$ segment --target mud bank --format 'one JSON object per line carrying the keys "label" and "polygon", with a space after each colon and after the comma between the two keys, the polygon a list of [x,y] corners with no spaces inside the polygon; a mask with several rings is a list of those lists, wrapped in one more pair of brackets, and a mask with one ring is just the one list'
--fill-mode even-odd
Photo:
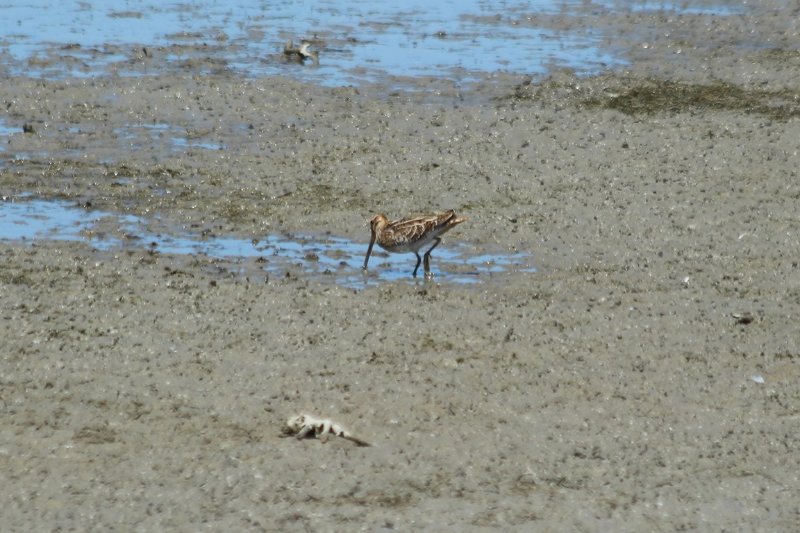
{"label": "mud bank", "polygon": [[[454,207],[470,219],[444,240],[531,252],[538,272],[510,271],[469,286],[448,283],[446,269],[433,282],[397,280],[357,290],[309,278],[301,267],[268,276],[225,259],[159,253],[145,246],[96,251],[90,244],[45,241],[0,243],[0,331],[2,522],[8,530],[79,529],[415,529],[524,527],[554,530],[793,530],[800,519],[797,436],[800,367],[797,328],[800,305],[798,175],[800,52],[787,46],[792,34],[785,17],[765,10],[756,24],[742,17],[726,18],[712,33],[703,18],[643,14],[626,20],[604,14],[607,27],[641,28],[644,16],[655,26],[647,49],[628,44],[631,68],[587,78],[562,71],[542,79],[508,75],[464,89],[407,92],[375,87],[323,88],[277,77],[247,78],[223,70],[201,75],[151,65],[147,76],[48,80],[14,77],[0,85],[4,125],[14,130],[1,149],[0,189],[9,202],[49,197],[145,218],[153,232],[178,230],[258,239],[277,232],[308,231],[368,241],[364,221],[376,209],[390,216]],[[343,422],[373,446],[280,438],[285,419],[305,409]],[[752,28],[775,37],[771,48],[741,48]],[[668,46],[681,47],[683,60],[666,61]]]}

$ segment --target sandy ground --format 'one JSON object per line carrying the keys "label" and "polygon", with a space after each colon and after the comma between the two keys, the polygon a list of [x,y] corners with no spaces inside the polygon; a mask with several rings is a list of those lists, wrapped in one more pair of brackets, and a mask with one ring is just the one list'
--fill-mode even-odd
{"label": "sandy ground", "polygon": [[[393,92],[376,87],[325,89],[276,78],[245,79],[220,67],[161,64],[157,49],[147,58],[148,76],[43,81],[16,76],[0,84],[5,123],[33,128],[8,137],[0,170],[0,188],[7,197],[67,198],[94,208],[143,215],[158,228],[252,237],[299,230],[368,239],[364,222],[374,210],[394,216],[453,207],[470,219],[447,239],[532,252],[538,272],[508,272],[467,287],[447,282],[447,271],[432,282],[404,280],[361,290],[347,289],[298,269],[264,280],[222,260],[154,253],[144,247],[102,252],[77,242],[0,243],[0,487],[0,522],[5,530],[421,530],[507,528],[571,531],[720,530],[792,531],[800,525],[800,345],[800,217],[800,114],[797,9],[776,1],[753,16],[596,15],[633,63],[624,70],[583,79],[562,71],[544,79],[502,78],[465,88],[423,80],[437,91]],[[372,444],[364,449],[336,437],[324,442],[280,437],[287,416],[306,410],[332,417]],[[170,144],[175,134],[222,150]],[[554,17],[530,22],[566,27],[580,20]]]}

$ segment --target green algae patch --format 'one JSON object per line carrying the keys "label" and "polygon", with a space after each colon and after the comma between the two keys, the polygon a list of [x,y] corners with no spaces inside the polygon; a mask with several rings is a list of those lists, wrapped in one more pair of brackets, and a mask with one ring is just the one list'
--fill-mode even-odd
{"label": "green algae patch", "polygon": [[738,111],[764,115],[774,119],[786,120],[800,115],[800,93],[787,90],[775,91],[755,90],[724,82],[709,84],[692,84],[680,82],[655,80],[651,79],[617,91],[607,89],[603,95],[589,98],[583,103],[590,108],[601,108],[617,110],[628,115],[650,115],[662,113],[674,113],[708,111]]}

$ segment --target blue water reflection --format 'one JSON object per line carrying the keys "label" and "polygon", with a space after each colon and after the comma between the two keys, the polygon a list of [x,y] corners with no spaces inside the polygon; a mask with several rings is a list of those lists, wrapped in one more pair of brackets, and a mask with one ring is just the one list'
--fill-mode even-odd
{"label": "blue water reflection", "polygon": [[[285,73],[331,86],[373,80],[377,76],[436,76],[462,80],[462,70],[489,73],[503,71],[527,74],[544,72],[553,63],[589,72],[622,61],[599,48],[597,38],[584,28],[580,31],[556,31],[525,24],[525,15],[568,9],[582,0],[551,0],[488,2],[481,0],[414,0],[398,3],[345,0],[300,0],[269,2],[258,0],[206,0],[189,3],[165,3],[143,0],[99,0],[66,3],[42,0],[7,0],[0,5],[0,49],[19,62],[19,73],[57,77],[57,67],[71,70],[60,75],[92,76],[113,63],[120,63],[117,73],[126,74],[126,57],[117,50],[103,48],[107,45],[135,48],[190,44],[204,47],[198,52],[206,56],[222,55],[227,64],[250,76]],[[318,37],[323,43],[323,59],[317,69],[288,66],[278,59],[286,39],[297,39]],[[71,67],[48,62],[46,55],[54,53],[58,56],[78,59]]]}

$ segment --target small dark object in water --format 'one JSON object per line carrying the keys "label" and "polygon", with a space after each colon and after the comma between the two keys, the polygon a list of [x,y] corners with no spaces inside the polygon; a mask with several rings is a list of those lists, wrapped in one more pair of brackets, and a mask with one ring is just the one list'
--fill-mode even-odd
{"label": "small dark object in water", "polygon": [[312,59],[315,64],[318,64],[318,52],[310,50],[311,42],[306,40],[302,40],[299,48],[295,48],[293,42],[290,40],[285,43],[283,52],[286,57],[291,60],[296,62],[303,63],[308,59]]}

